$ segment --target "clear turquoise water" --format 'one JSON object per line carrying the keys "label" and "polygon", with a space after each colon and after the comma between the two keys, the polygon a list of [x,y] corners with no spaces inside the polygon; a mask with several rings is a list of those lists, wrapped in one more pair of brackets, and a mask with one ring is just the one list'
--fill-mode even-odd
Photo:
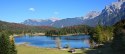
{"label": "clear turquoise water", "polygon": [[58,43],[59,41],[62,48],[63,48],[67,46],[67,45],[71,48],[89,48],[90,47],[89,42],[89,37],[91,36],[85,35],[80,35],[76,36],[59,36],[61,37],[53,36],[29,36],[15,37],[15,43],[18,44],[22,44],[26,42],[30,43],[27,45],[33,46],[45,48],[56,48],[57,47],[57,43],[56,45],[57,42],[57,38],[56,40],[57,37],[59,39]]}

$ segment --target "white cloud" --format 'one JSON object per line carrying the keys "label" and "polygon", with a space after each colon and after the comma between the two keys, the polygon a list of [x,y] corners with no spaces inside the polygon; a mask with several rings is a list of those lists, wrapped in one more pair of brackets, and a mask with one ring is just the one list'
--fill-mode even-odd
{"label": "white cloud", "polygon": [[29,8],[30,11],[35,11],[35,8]]}
{"label": "white cloud", "polygon": [[54,14],[57,15],[60,13],[56,11],[55,10]]}

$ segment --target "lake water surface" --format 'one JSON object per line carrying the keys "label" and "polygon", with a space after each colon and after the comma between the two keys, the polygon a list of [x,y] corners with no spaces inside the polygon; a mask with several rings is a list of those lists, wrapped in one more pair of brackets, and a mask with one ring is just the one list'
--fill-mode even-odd
{"label": "lake water surface", "polygon": [[18,44],[22,44],[26,42],[27,43],[29,44],[27,45],[33,46],[45,48],[56,48],[59,44],[60,46],[60,47],[64,48],[68,46],[71,48],[89,48],[90,47],[89,42],[89,37],[91,36],[85,35],[79,35],[75,36],[59,36],[61,37],[53,36],[27,36],[15,37],[15,43]]}

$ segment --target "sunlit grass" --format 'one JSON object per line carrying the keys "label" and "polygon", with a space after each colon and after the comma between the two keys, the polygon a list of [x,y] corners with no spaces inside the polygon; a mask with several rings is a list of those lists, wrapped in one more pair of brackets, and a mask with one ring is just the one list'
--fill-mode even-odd
{"label": "sunlit grass", "polygon": [[[67,51],[69,50],[64,50],[54,49],[40,48],[33,47],[29,46],[21,45],[20,45],[16,46],[16,47],[18,51],[18,54],[72,54]],[[76,53],[80,53],[81,54],[82,51],[81,50],[77,50]]]}

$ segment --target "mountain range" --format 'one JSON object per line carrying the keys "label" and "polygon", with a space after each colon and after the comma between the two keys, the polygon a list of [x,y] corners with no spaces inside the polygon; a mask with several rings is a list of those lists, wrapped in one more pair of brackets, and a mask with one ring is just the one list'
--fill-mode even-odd
{"label": "mountain range", "polygon": [[113,2],[112,4],[105,6],[105,8],[100,12],[96,11],[92,11],[85,15],[86,16],[78,17],[70,18],[60,19],[56,18],[58,19],[55,18],[54,20],[50,19],[45,20],[39,19],[30,19],[26,20],[23,22],[22,23],[22,24],[36,26],[48,26],[59,27],[63,27],[76,25],[85,24],[83,25],[95,26],[99,24],[106,26],[110,26],[113,25],[119,21],[125,18],[125,0],[118,0],[117,2]]}
{"label": "mountain range", "polygon": [[48,26],[59,27],[63,27],[70,26],[84,24],[82,23],[86,20],[89,20],[94,18],[100,14],[101,13],[96,11],[93,11],[89,12],[85,17],[81,17],[67,18],[63,19],[53,18],[45,20],[41,19],[28,19],[23,22],[22,23],[22,24],[36,26]]}

